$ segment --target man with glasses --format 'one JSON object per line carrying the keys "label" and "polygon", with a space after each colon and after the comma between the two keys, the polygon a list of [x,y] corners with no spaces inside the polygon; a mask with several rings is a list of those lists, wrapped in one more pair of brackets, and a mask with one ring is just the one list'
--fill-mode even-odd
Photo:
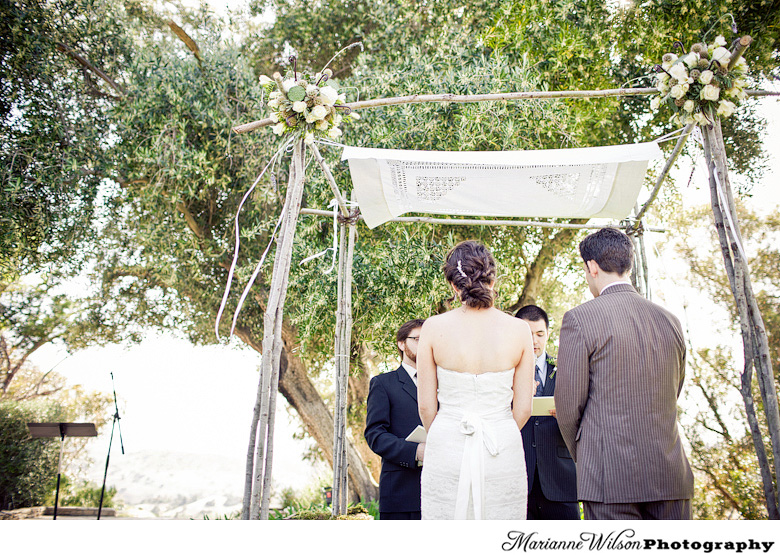
{"label": "man with glasses", "polygon": [[420,483],[425,444],[404,440],[421,422],[418,411],[417,396],[416,356],[423,319],[416,319],[405,323],[399,329],[396,336],[398,350],[402,358],[400,367],[396,370],[377,375],[371,380],[367,403],[366,429],[364,434],[369,447],[383,459],[379,487],[379,508],[381,520],[417,520],[421,518],[420,506],[421,502]]}

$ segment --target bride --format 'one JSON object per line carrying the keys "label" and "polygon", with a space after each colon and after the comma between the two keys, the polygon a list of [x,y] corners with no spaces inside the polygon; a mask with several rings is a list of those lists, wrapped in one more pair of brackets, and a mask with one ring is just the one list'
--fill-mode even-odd
{"label": "bride", "polygon": [[495,262],[487,247],[475,241],[465,241],[457,245],[448,253],[444,269],[445,276],[462,303],[461,307],[427,319],[422,328],[417,356],[418,378],[418,400],[421,419],[428,433],[424,454],[421,510],[423,519],[526,519],[527,483],[521,429],[530,416],[533,391],[534,351],[529,327],[523,320],[507,315],[494,307]]}

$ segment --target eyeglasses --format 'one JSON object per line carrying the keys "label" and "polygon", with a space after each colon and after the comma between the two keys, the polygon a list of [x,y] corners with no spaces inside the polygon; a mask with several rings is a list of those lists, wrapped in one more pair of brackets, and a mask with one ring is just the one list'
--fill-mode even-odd
{"label": "eyeglasses", "polygon": [[413,340],[417,341],[419,340],[419,336],[409,336],[408,335],[407,340]]}

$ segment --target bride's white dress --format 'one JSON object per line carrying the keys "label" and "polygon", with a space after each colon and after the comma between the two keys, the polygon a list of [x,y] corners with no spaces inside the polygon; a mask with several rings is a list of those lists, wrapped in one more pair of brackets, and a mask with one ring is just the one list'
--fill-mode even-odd
{"label": "bride's white dress", "polygon": [[527,483],[522,437],[511,412],[514,370],[476,374],[458,372],[437,367],[439,409],[427,436],[422,474],[422,500],[421,510],[423,519],[526,519]]}

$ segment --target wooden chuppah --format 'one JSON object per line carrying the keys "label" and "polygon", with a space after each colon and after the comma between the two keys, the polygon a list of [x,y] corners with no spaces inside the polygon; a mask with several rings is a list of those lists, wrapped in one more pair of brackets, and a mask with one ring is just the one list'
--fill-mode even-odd
{"label": "wooden chuppah", "polygon": [[[773,482],[753,403],[751,386],[753,367],[757,369],[758,381],[769,426],[776,475],[780,476],[780,421],[774,380],[763,321],[753,294],[747,263],[742,249],[733,197],[728,181],[726,159],[719,119],[703,127],[714,214],[729,279],[739,311],[745,352],[745,369],[742,376],[742,392],[761,470],[770,518],[780,518],[777,502],[777,484]],[[304,179],[304,142],[299,138],[293,148],[290,174],[283,218],[278,239],[269,301],[264,318],[264,333],[260,383],[252,422],[247,460],[247,475],[242,518],[268,519],[273,455],[273,437],[275,398],[278,388],[282,322],[294,237],[298,216],[304,214],[333,216],[329,211],[300,208]],[[345,514],[347,501],[347,458],[346,399],[349,368],[351,318],[351,272],[356,236],[357,211],[351,212],[316,144],[307,145],[324,173],[334,193],[339,212],[338,302],[335,347],[336,397],[334,414],[333,489],[333,515]],[[347,104],[350,109],[424,102],[478,102],[482,101],[563,98],[588,98],[653,94],[659,91],[655,88],[596,91],[525,92],[482,95],[416,95],[387,99],[378,99]],[[635,217],[621,225],[635,242],[637,256],[634,280],[638,290],[645,296],[649,294],[647,269],[642,232],[661,230],[643,227],[642,220],[679,154],[693,126],[687,125],[656,181],[653,191],[643,206],[635,208]],[[512,220],[474,220],[419,217],[407,217],[390,220],[402,222],[423,222],[444,225],[510,225],[591,229],[605,226]],[[245,133],[275,123],[270,118],[235,127],[236,133]],[[750,37],[743,37],[733,52],[732,65],[750,43]],[[747,91],[748,96],[765,96],[771,94],[764,91]]]}

